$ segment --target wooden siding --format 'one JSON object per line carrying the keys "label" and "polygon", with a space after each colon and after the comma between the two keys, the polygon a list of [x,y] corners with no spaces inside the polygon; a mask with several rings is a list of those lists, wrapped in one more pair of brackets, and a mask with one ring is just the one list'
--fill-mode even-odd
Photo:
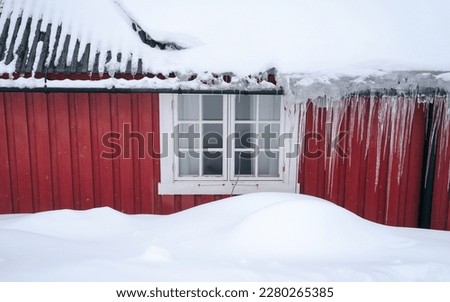
{"label": "wooden siding", "polygon": [[[13,213],[28,213],[59,209],[85,209],[107,206],[125,213],[143,213],[168,214],[227,197],[223,195],[191,195],[159,196],[156,189],[160,180],[159,139],[159,101],[157,93],[59,93],[1,92],[0,97],[0,189],[0,214]],[[393,104],[379,99],[359,98],[342,101],[338,110],[309,103],[305,115],[306,133],[312,133],[314,137],[304,147],[311,153],[322,150],[325,156],[316,158],[303,154],[300,159],[299,176],[301,192],[330,200],[367,219],[390,225],[417,227],[418,221],[424,154],[424,143],[426,135],[429,104],[414,101],[404,105],[407,100],[399,98]],[[450,157],[448,121],[442,118],[445,113],[445,98],[435,101],[436,157],[431,224],[435,229],[450,229],[449,184]],[[139,138],[132,138],[128,158],[124,154],[116,159],[101,158],[102,152],[111,152],[102,142],[103,135],[113,132],[121,135],[120,144],[124,146],[125,125],[129,125],[128,131],[151,135],[145,137],[143,158],[139,147],[142,143]],[[347,133],[339,144],[348,156],[341,157],[329,151],[327,142],[338,132]]]}
{"label": "wooden siding", "polygon": [[[312,133],[325,140],[311,139],[305,141],[303,153],[300,160],[299,178],[301,193],[317,196],[331,201],[369,220],[388,225],[398,226],[417,227],[419,222],[419,211],[420,207],[424,157],[428,110],[430,105],[413,99],[401,98],[374,99],[362,97],[343,100],[338,106],[334,105],[321,107],[311,102],[306,106],[306,133]],[[436,160],[436,171],[433,196],[432,228],[448,230],[450,213],[449,202],[449,181],[450,157],[448,142],[449,131],[444,131],[444,118],[435,116],[435,124],[439,130]],[[345,138],[338,144],[345,150],[346,156],[340,156],[334,151],[327,151],[336,133],[346,133]],[[324,156],[316,158],[312,155],[318,150],[323,151]],[[446,99],[436,99],[435,106],[442,106]]]}
{"label": "wooden siding", "polygon": [[[59,209],[74,209],[81,210],[107,206],[125,213],[145,213],[168,214],[227,197],[222,195],[210,196],[159,196],[156,191],[160,179],[159,144],[159,100],[157,94],[145,93],[120,94],[98,93],[40,93],[2,92],[0,96],[0,136],[2,140],[0,147],[0,214],[13,213],[28,213]],[[107,159],[101,157],[102,151],[112,151],[101,143],[103,135],[113,132],[121,134],[121,143],[123,147],[124,125],[130,125],[132,132],[143,133],[146,139],[143,158],[139,159],[138,155],[140,141],[133,139],[129,158]]]}

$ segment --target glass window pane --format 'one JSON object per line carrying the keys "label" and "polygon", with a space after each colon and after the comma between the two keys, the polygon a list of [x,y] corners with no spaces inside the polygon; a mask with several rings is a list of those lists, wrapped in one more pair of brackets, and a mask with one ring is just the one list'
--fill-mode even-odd
{"label": "glass window pane", "polygon": [[259,97],[259,120],[262,121],[278,121],[280,120],[281,98],[280,96],[267,95],[262,95],[260,96]]}
{"label": "glass window pane", "polygon": [[219,176],[223,174],[223,153],[221,152],[204,152],[203,155],[203,175],[211,176],[214,175]]}
{"label": "glass window pane", "polygon": [[199,124],[179,124],[177,128],[176,126],[176,130],[175,134],[179,144],[178,148],[183,149],[190,149],[199,148],[200,136]]}
{"label": "glass window pane", "polygon": [[255,159],[252,157],[255,157],[253,152],[235,152],[235,175],[241,175],[254,176],[255,174]]}
{"label": "glass window pane", "polygon": [[223,96],[219,95],[205,95],[204,94],[202,103],[203,107],[203,120],[216,120],[220,121],[223,120]]}
{"label": "glass window pane", "polygon": [[236,120],[256,120],[256,104],[257,104],[255,96],[243,95],[239,95],[241,96],[236,96],[235,107],[235,112]]}
{"label": "glass window pane", "polygon": [[259,124],[259,147],[263,149],[275,149],[279,148],[280,128],[280,124],[276,124],[272,123],[273,124],[266,123],[263,123]]}
{"label": "glass window pane", "polygon": [[223,148],[223,124],[204,124],[203,127],[203,148],[216,148],[220,149]]}
{"label": "glass window pane", "polygon": [[257,143],[257,134],[255,131],[255,125],[253,124],[236,124],[235,127],[236,136],[235,139],[235,148],[255,148]]}
{"label": "glass window pane", "polygon": [[178,120],[199,120],[199,102],[200,96],[196,95],[179,95],[178,98]]}
{"label": "glass window pane", "polygon": [[198,154],[193,154],[192,155],[193,151],[189,152],[180,152],[179,165],[179,176],[199,176],[199,158]]}
{"label": "glass window pane", "polygon": [[258,176],[269,177],[279,177],[279,152],[263,151],[261,151],[258,157]]}

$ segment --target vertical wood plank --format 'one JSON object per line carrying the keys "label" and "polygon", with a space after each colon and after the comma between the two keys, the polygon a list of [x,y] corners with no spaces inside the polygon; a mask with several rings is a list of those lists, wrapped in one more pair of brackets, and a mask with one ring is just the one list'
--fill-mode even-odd
{"label": "vertical wood plank", "polygon": [[364,218],[368,219],[372,221],[377,221],[378,213],[378,206],[379,192],[377,186],[377,178],[376,180],[378,166],[377,159],[377,144],[379,123],[378,116],[379,100],[374,103],[369,105],[372,106],[373,113],[369,118],[368,124],[369,122],[372,126],[368,132],[368,146],[367,159],[366,182],[365,189],[366,187],[365,198]]}
{"label": "vertical wood plank", "polygon": [[48,211],[54,209],[53,198],[53,192],[51,159],[50,142],[50,137],[47,96],[43,93],[33,93],[34,113],[35,132],[37,167],[37,179],[39,191],[39,206],[38,211]]}
{"label": "vertical wood plank", "polygon": [[30,172],[32,192],[31,202],[33,205],[33,209],[36,213],[40,211],[40,205],[41,201],[39,191],[38,167],[37,154],[37,149],[36,126],[34,111],[34,102],[32,93],[25,93],[26,112],[27,118],[26,122],[28,129],[29,146],[30,166]]}
{"label": "vertical wood plank", "polygon": [[0,135],[3,139],[3,143],[0,146],[0,179],[2,180],[0,183],[0,214],[9,214],[13,212],[13,206],[12,201],[13,199],[11,189],[11,185],[10,160],[8,148],[10,139],[8,139],[7,132],[6,114],[5,105],[5,97],[6,93],[0,93]]}
{"label": "vertical wood plank", "polygon": [[368,126],[370,122],[370,105],[371,99],[368,97],[363,98],[362,111],[360,114],[361,120],[359,124],[360,125],[361,141],[361,155],[359,159],[355,159],[360,161],[359,180],[359,184],[357,181],[358,191],[358,209],[357,214],[362,217],[364,217],[365,210],[366,196],[366,187],[367,159],[368,151],[367,149],[369,137],[369,128]]}
{"label": "vertical wood plank", "polygon": [[14,93],[14,97],[11,101],[11,106],[13,122],[14,140],[16,156],[17,180],[17,198],[18,211],[21,213],[33,213],[33,199],[30,156],[30,151],[28,127],[28,120],[26,106],[25,93]]}
{"label": "vertical wood plank", "polygon": [[426,117],[425,104],[417,103],[414,115],[414,119],[412,125],[410,145],[411,146],[409,162],[408,164],[409,168],[409,172],[406,180],[407,184],[406,194],[405,217],[404,226],[409,227],[418,227],[420,195],[421,189],[422,166],[423,154],[425,141],[426,121]]}
{"label": "vertical wood plank", "polygon": [[450,185],[449,175],[450,167],[450,131],[446,122],[447,117],[446,117],[448,105],[448,98],[435,98],[435,108],[436,112],[435,117],[435,121],[438,125],[436,157],[436,164],[433,191],[433,201],[431,223],[431,227],[434,229],[445,230],[449,229],[450,197],[449,199]]}
{"label": "vertical wood plank", "polygon": [[142,134],[140,126],[140,100],[138,94],[131,94],[131,129],[132,133],[130,139],[132,149],[131,156],[132,165],[133,171],[133,178],[134,202],[133,200],[134,207],[134,211],[138,213],[142,213],[141,186],[141,162],[145,160],[145,136]]}
{"label": "vertical wood plank", "polygon": [[[114,187],[113,185],[114,191],[114,208],[119,211],[123,212],[122,196],[121,177],[121,173],[120,158],[113,160],[113,175]],[[119,124],[119,102],[117,94],[110,94],[111,104],[111,128],[113,132],[118,133],[123,136],[123,132],[121,128],[123,128]],[[121,153],[120,156],[124,156]]]}
{"label": "vertical wood plank", "polygon": [[153,147],[153,135],[149,135],[154,131],[153,127],[152,114],[153,106],[155,101],[152,94],[139,94],[139,130],[145,137],[145,146],[143,146],[145,152],[145,157],[139,161],[140,165],[140,173],[138,177],[140,180],[141,208],[142,213],[150,214],[154,213],[154,204],[157,193],[154,183],[158,183],[158,179],[154,174],[154,159],[150,153],[150,151]]}
{"label": "vertical wood plank", "polygon": [[319,137],[318,146],[318,150],[323,154],[318,158],[317,165],[317,197],[325,198],[327,188],[325,183],[326,175],[325,169],[327,153],[326,148],[327,144],[326,143],[326,112],[325,108],[317,108],[318,115],[318,119],[316,129],[313,131],[318,133]]}
{"label": "vertical wood plank", "polygon": [[360,158],[364,153],[361,152],[360,133],[359,134],[360,125],[363,121],[359,120],[358,113],[363,105],[360,100],[356,100],[352,114],[350,117],[349,132],[348,139],[351,147],[348,151],[349,159],[345,162],[347,162],[347,174],[345,178],[345,184],[346,188],[345,195],[345,208],[355,213],[358,213],[359,193],[360,162]]}
{"label": "vertical wood plank", "polygon": [[54,109],[54,117],[55,136],[54,141],[56,152],[56,157],[57,173],[55,174],[57,178],[56,181],[59,187],[59,203],[61,208],[66,209],[74,209],[73,190],[72,163],[71,159],[70,124],[68,100],[68,93],[53,93],[51,97]]}
{"label": "vertical wood plank", "polygon": [[175,196],[173,195],[164,195],[161,197],[162,203],[162,210],[161,214],[170,214],[174,213],[175,209]]}
{"label": "vertical wood plank", "polygon": [[132,120],[131,99],[130,95],[126,94],[117,94],[118,112],[118,123],[120,128],[119,132],[121,133],[121,144],[123,147],[123,156],[121,156],[119,160],[120,164],[120,171],[121,203],[123,212],[130,214],[135,213],[134,200],[134,190],[133,175],[134,177],[133,168],[133,162],[131,149],[132,141],[129,137],[125,137],[124,128],[126,124],[130,125]]}
{"label": "vertical wood plank", "polygon": [[[153,136],[153,141],[152,145],[155,151],[159,154],[164,146],[160,146],[160,137],[161,133],[160,132],[159,117],[160,113],[159,104],[159,96],[156,94],[152,94],[152,127],[154,135]],[[158,184],[161,178],[161,174],[160,160],[159,156],[153,154],[153,179],[152,183],[154,195],[154,212],[159,214],[162,210],[162,202],[161,198],[158,194]]]}
{"label": "vertical wood plank", "polygon": [[96,206],[105,206],[114,208],[114,189],[113,166],[114,159],[101,158],[102,152],[112,152],[107,146],[103,145],[102,140],[103,135],[111,133],[112,129],[111,122],[111,104],[110,95],[105,93],[100,94],[91,94],[90,97],[92,103],[91,120],[91,125],[96,125],[92,129],[93,164],[95,173],[94,174],[94,184],[95,190]]}
{"label": "vertical wood plank", "polygon": [[72,180],[73,194],[73,199],[74,209],[81,210],[82,208],[81,185],[80,167],[80,163],[79,156],[80,156],[78,132],[77,130],[78,126],[77,115],[77,104],[72,95],[66,95],[72,100],[67,100],[69,107],[69,117],[70,133],[71,155]]}
{"label": "vertical wood plank", "polygon": [[75,103],[76,115],[76,127],[78,146],[79,175],[80,179],[80,209],[84,210],[89,209],[94,207],[93,176],[91,137],[90,112],[89,95],[85,93],[79,93],[75,94],[71,94],[69,101]]}
{"label": "vertical wood plank", "polygon": [[185,210],[191,208],[195,206],[195,196],[193,195],[183,195],[181,200],[181,204],[182,210]]}
{"label": "vertical wood plank", "polygon": [[314,131],[315,115],[316,110],[315,106],[316,106],[313,102],[309,102],[307,106],[305,131],[306,135],[304,139],[304,151],[302,156],[304,157],[304,185],[302,191],[302,193],[315,196],[317,195],[318,162],[320,159],[318,155],[320,151],[318,148],[318,139],[315,135]]}

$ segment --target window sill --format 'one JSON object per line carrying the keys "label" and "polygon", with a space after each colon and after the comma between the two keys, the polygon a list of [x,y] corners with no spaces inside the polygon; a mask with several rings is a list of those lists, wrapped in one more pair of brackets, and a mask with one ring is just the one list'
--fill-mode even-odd
{"label": "window sill", "polygon": [[241,181],[235,186],[236,182],[224,181],[199,182],[193,181],[177,181],[170,183],[159,183],[158,190],[158,195],[225,195],[233,193],[237,195],[258,192],[298,192],[298,184],[291,184],[281,181]]}

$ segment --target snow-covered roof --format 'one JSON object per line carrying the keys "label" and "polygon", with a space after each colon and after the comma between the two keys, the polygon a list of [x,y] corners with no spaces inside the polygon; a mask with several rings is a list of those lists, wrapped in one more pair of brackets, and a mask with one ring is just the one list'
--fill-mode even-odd
{"label": "snow-covered roof", "polygon": [[[177,79],[170,81],[147,80],[132,84],[138,87],[151,85],[168,88],[176,88],[182,85],[195,89],[213,84],[220,89],[229,86],[244,88],[261,87],[259,78],[267,77],[267,70],[277,70],[281,85],[308,87],[339,82],[341,86],[369,86],[394,86],[406,77],[408,85],[447,86],[450,79],[450,40],[448,33],[450,20],[447,16],[450,6],[449,0],[410,1],[396,0],[278,0],[236,0],[218,1],[196,0],[170,0],[160,1],[138,0],[83,0],[71,1],[49,0],[5,0],[0,19],[0,74],[25,73],[100,73],[159,74]],[[213,80],[223,74],[235,76],[232,82]],[[269,83],[263,83],[263,88],[274,89]],[[188,81],[194,75],[198,76],[196,82]],[[18,85],[27,86],[23,79]],[[0,83],[1,86],[17,84]]]}

